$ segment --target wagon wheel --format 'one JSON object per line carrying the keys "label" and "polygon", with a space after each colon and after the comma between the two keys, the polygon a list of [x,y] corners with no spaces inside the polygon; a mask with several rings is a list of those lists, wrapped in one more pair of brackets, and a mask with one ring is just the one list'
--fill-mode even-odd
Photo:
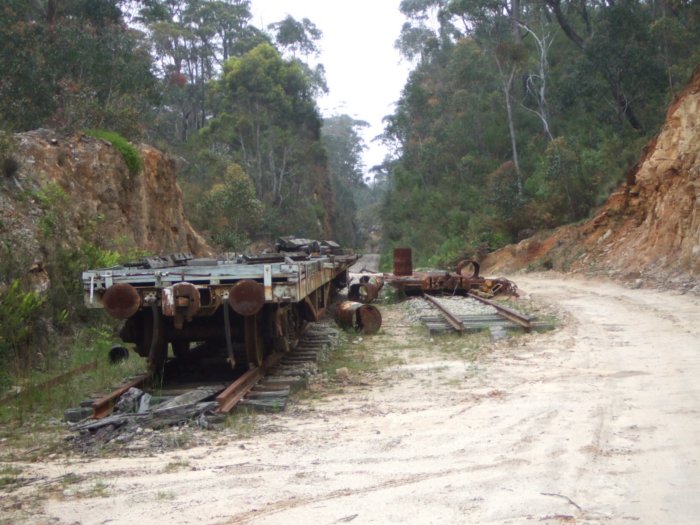
{"label": "wagon wheel", "polygon": [[288,319],[290,310],[290,306],[284,306],[276,305],[269,310],[266,322],[266,329],[267,337],[263,344],[265,345],[264,352],[265,356],[269,355],[274,352],[279,352],[283,353],[289,351],[289,323]]}
{"label": "wagon wheel", "polygon": [[[233,338],[234,327],[229,304],[225,303],[222,307],[224,324],[224,341],[228,356],[227,360],[233,369],[243,372],[248,370],[250,366],[247,349],[247,344],[242,344],[234,343]],[[244,321],[244,341],[247,339],[246,325]]]}

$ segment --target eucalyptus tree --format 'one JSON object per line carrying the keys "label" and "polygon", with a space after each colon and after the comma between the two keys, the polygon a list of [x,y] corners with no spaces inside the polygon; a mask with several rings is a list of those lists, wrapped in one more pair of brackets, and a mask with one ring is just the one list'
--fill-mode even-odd
{"label": "eucalyptus tree", "polygon": [[561,0],[544,0],[544,4],[556,20],[569,41],[590,61],[595,73],[602,75],[609,87],[614,105],[632,128],[639,131],[643,130],[643,125],[635,109],[634,83],[630,81],[635,64],[648,63],[639,39],[645,39],[643,27],[639,18],[640,12],[633,2],[611,3],[609,8],[588,3],[586,0],[568,4],[564,7]]}
{"label": "eucalyptus tree", "polygon": [[523,228],[555,226],[563,222],[581,219],[605,197],[638,158],[639,150],[660,125],[668,102],[700,60],[700,7],[695,3],[628,0],[601,2],[590,0],[403,0],[400,7],[408,19],[396,45],[415,65],[393,114],[386,118],[385,138],[394,148],[396,157],[391,164],[388,191],[384,212],[388,246],[394,242],[413,243],[418,254],[453,253],[457,236],[467,236],[472,246],[481,239],[493,247],[514,237]]}
{"label": "eucalyptus tree", "polygon": [[139,19],[148,29],[153,47],[153,53],[158,73],[163,81],[163,90],[166,102],[161,108],[161,122],[160,131],[170,142],[186,142],[195,132],[203,127],[210,116],[208,105],[208,83],[220,72],[224,62],[233,56],[239,56],[265,39],[259,31],[249,25],[251,17],[249,0],[143,0]]}
{"label": "eucalyptus tree", "polygon": [[298,21],[288,14],[283,20],[273,23],[268,26],[275,36],[274,40],[280,50],[291,52],[295,58],[300,55],[306,57],[310,55],[317,57],[320,51],[317,43],[322,38],[322,33],[315,24],[307,18]]}
{"label": "eucalyptus tree", "polygon": [[0,63],[3,73],[0,83],[0,114],[15,129],[28,129],[43,125],[70,130],[87,127],[107,127],[131,136],[138,136],[146,121],[149,110],[156,102],[155,80],[150,70],[150,60],[143,34],[127,26],[121,6],[124,2],[117,0],[76,0],[60,2],[53,0],[7,0],[0,9]]}
{"label": "eucalyptus tree", "polygon": [[336,232],[340,243],[347,245],[358,245],[360,241],[359,222],[357,215],[356,197],[363,193],[366,188],[365,181],[365,168],[362,158],[366,145],[358,131],[369,126],[367,122],[355,119],[347,115],[335,115],[324,120],[321,132],[322,140],[327,152],[330,178],[337,206],[337,213],[335,219]]}
{"label": "eucalyptus tree", "polygon": [[319,43],[323,36],[322,32],[308,17],[298,21],[288,14],[283,20],[268,25],[272,38],[278,49],[285,57],[297,62],[304,70],[317,96],[328,92],[324,67],[321,63],[312,66],[310,58],[318,58],[320,52]]}
{"label": "eucalyptus tree", "polygon": [[321,119],[314,98],[314,91],[306,73],[297,61],[284,59],[271,44],[261,44],[240,57],[232,57],[225,64],[221,75],[212,83],[213,117],[202,131],[202,139],[210,149],[239,163],[254,182],[257,196],[266,206],[268,228],[276,231],[285,227],[284,214],[288,220],[294,216],[308,234],[331,230],[323,199],[332,199],[325,152],[320,141]]}

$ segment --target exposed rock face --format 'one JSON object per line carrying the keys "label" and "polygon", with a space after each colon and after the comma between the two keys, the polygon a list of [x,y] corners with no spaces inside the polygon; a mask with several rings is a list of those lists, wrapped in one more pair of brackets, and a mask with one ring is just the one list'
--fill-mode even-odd
{"label": "exposed rock face", "polygon": [[700,67],[688,86],[675,100],[668,112],[666,121],[659,135],[646,147],[638,164],[628,173],[625,184],[612,194],[596,216],[581,225],[563,227],[548,235],[541,234],[500,250],[488,256],[484,262],[488,272],[509,271],[530,266],[579,271],[600,271],[630,279],[640,278],[659,282],[696,283],[700,270],[700,212],[698,208],[700,193]]}
{"label": "exposed rock face", "polygon": [[194,231],[184,214],[181,192],[176,182],[176,164],[174,159],[147,145],[139,146],[144,167],[138,175],[130,173],[120,153],[107,141],[81,135],[66,137],[44,129],[15,135],[17,150],[14,155],[19,164],[17,173],[0,181],[0,238],[37,258],[42,258],[38,229],[42,215],[46,213],[35,195],[52,184],[61,188],[67,197],[62,214],[67,217],[63,242],[79,247],[82,241],[97,239],[102,248],[138,248],[152,253],[189,252],[199,255],[210,253],[210,249],[202,237]]}

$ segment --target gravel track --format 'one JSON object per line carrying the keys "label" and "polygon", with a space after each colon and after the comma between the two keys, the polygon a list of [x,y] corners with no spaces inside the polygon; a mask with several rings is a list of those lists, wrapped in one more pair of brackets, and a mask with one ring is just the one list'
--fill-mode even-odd
{"label": "gravel track", "polygon": [[[475,363],[440,350],[439,341],[418,335],[400,305],[383,308],[383,332],[358,344],[392,364],[374,375],[353,371],[341,390],[326,392],[321,398],[298,401],[287,413],[260,416],[256,433],[238,440],[223,433],[209,445],[149,456],[88,459],[67,455],[36,463],[17,463],[26,478],[39,480],[6,496],[2,516],[8,523],[109,524],[152,523],[187,524],[372,523],[501,524],[543,523],[612,524],[696,524],[700,513],[700,303],[698,298],[653,290],[630,290],[609,282],[547,274],[515,278],[521,291],[560,310],[569,322],[554,332],[526,335],[499,342]],[[75,482],[63,491],[49,490],[68,474]]]}

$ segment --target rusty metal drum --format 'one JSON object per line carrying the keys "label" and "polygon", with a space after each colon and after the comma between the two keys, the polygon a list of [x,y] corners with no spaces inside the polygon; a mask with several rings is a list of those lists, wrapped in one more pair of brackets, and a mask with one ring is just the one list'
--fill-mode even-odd
{"label": "rusty metal drum", "polygon": [[413,274],[412,259],[412,252],[411,248],[396,248],[394,251],[394,256],[393,263],[395,276],[409,276]]}

